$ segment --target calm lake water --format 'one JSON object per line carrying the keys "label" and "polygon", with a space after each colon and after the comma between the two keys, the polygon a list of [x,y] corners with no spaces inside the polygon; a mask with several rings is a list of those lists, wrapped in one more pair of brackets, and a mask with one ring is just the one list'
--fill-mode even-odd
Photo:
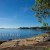
{"label": "calm lake water", "polygon": [[39,34],[43,34],[45,31],[46,30],[41,30],[29,29],[0,29],[0,41],[3,40],[15,39],[28,38],[39,35]]}

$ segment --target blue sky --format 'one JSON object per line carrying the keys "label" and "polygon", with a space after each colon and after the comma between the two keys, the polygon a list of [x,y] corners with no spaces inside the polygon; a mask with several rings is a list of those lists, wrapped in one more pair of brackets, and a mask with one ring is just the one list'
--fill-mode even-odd
{"label": "blue sky", "polygon": [[34,0],[0,0],[0,27],[4,27],[8,28],[6,27],[10,28],[23,27],[28,27],[37,26],[41,26],[43,24],[40,24],[34,16],[34,13],[31,9],[34,3]]}

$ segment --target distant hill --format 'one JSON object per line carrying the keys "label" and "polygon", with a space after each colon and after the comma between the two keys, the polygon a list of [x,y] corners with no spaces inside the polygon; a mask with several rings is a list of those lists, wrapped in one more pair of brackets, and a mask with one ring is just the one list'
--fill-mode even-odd
{"label": "distant hill", "polygon": [[19,27],[21,28],[17,28],[20,29],[31,29],[28,27]]}
{"label": "distant hill", "polygon": [[50,27],[49,27],[21,27],[17,29],[47,29],[48,28],[50,31]]}

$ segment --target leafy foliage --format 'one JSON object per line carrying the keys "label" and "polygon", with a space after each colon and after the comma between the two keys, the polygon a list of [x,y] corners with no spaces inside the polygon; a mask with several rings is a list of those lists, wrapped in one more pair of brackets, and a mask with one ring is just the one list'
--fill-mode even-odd
{"label": "leafy foliage", "polygon": [[[42,23],[42,21],[43,17],[46,21],[47,17],[50,17],[50,0],[35,0],[35,2],[32,9],[35,13],[35,16],[38,18],[38,22]],[[43,25],[47,26],[48,24],[47,23],[43,21],[45,23]]]}
{"label": "leafy foliage", "polygon": [[45,28],[48,24],[49,23],[43,23],[43,25]]}

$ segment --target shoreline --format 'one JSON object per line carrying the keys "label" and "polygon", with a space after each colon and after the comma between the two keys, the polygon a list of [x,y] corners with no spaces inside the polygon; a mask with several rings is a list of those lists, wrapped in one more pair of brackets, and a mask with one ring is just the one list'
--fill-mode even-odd
{"label": "shoreline", "polygon": [[[10,47],[23,46],[34,46],[35,45],[36,47],[36,43],[38,47],[38,43],[40,43],[44,42],[46,41],[42,41],[44,37],[44,36],[48,36],[48,34],[41,34],[43,35],[39,35],[35,37],[29,38],[24,39],[12,40],[5,42],[4,41],[1,45],[0,43],[0,48],[3,48],[1,49],[5,48]],[[50,43],[49,44],[50,46]],[[41,45],[42,45],[43,44],[41,44]],[[44,45],[45,45],[45,44],[44,43]]]}
{"label": "shoreline", "polygon": [[39,34],[36,35],[35,33],[35,36],[25,38],[13,39],[4,40],[0,40],[2,42],[6,41],[5,42],[7,41],[16,40],[22,39],[20,40],[25,39],[34,38],[38,36],[47,35],[44,33],[42,34],[37,35]]}

